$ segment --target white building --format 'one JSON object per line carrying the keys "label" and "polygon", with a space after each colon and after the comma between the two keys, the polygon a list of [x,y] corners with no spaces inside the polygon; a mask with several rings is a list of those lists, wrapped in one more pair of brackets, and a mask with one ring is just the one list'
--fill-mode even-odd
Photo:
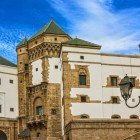
{"label": "white building", "polygon": [[18,89],[17,74],[17,69],[16,65],[12,63],[4,58],[0,56],[0,117],[11,118],[17,118],[18,116],[18,91],[17,87]]}
{"label": "white building", "polygon": [[99,119],[101,120],[108,119],[112,121],[113,118],[120,119],[138,119],[140,115],[140,111],[139,106],[133,109],[126,106],[125,102],[121,96],[119,85],[120,81],[127,73],[134,85],[134,87],[131,99],[129,99],[128,103],[131,107],[139,102],[140,90],[140,56],[136,55],[129,55],[107,54],[100,52],[101,46],[78,38],[73,39],[58,26],[55,22],[52,21],[46,25],[29,40],[25,39],[17,46],[18,63],[19,93],[19,99],[22,99],[19,103],[19,130],[20,136],[24,138],[24,133],[26,129],[30,130],[30,135],[26,136],[33,138],[42,137],[48,139],[55,139],[60,140],[62,135],[64,135],[64,129],[73,119],[85,120]]}
{"label": "white building", "polygon": [[[85,69],[85,74],[83,73],[89,81],[89,83],[86,82],[82,84],[78,83],[78,86],[72,85],[72,83],[76,80],[74,79],[71,81],[70,98],[78,101],[71,101],[70,109],[71,113],[74,117],[84,114],[91,118],[98,118],[102,119],[106,118],[110,119],[119,117],[117,118],[127,119],[135,117],[139,118],[140,112],[139,107],[133,109],[126,106],[125,102],[121,96],[119,84],[121,80],[126,74],[130,77],[133,82],[134,86],[131,99],[129,99],[128,103],[131,107],[137,104],[139,100],[138,96],[140,96],[140,82],[139,84],[140,76],[140,56],[136,55],[124,55],[112,54],[100,53],[100,47],[89,43],[83,40],[77,38],[66,42],[64,44],[62,47],[61,57],[63,57],[63,53],[67,53],[68,61],[71,71],[74,71],[82,69]],[[62,67],[64,68],[66,62],[61,58],[62,60]],[[74,77],[73,72],[72,72],[70,77]],[[63,97],[66,94],[63,90]],[[85,43],[85,46],[81,45]],[[80,81],[80,77],[79,77],[78,81]],[[79,42],[78,44],[75,42]],[[66,78],[69,79],[69,77]],[[55,78],[54,81],[55,83]],[[62,81],[65,82],[67,81]],[[80,76],[80,72],[79,75]]]}

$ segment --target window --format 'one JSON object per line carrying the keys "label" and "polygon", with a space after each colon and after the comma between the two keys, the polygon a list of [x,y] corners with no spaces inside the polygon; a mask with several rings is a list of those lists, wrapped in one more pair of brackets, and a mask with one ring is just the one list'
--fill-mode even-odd
{"label": "window", "polygon": [[80,59],[84,60],[84,56],[80,56]]}
{"label": "window", "polygon": [[56,109],[51,109],[51,113],[52,115],[56,115]]}
{"label": "window", "polygon": [[81,102],[86,102],[86,96],[81,96]]}
{"label": "window", "polygon": [[132,115],[131,114],[130,119],[138,119],[140,118],[136,115]]}
{"label": "window", "polygon": [[36,115],[43,115],[43,110],[42,106],[37,106],[36,109]]}
{"label": "window", "polygon": [[114,104],[118,104],[119,102],[117,97],[111,97],[112,99],[112,103]]}
{"label": "window", "polygon": [[14,108],[10,108],[10,111],[13,112],[14,112]]}
{"label": "window", "polygon": [[130,81],[131,81],[134,87],[135,87],[135,78],[134,77],[130,77]]}
{"label": "window", "polygon": [[1,84],[1,77],[0,79],[0,86]]}
{"label": "window", "polygon": [[114,114],[116,115],[112,115],[111,118],[114,119],[120,119],[122,117],[120,115]]}
{"label": "window", "polygon": [[55,69],[58,69],[58,65],[55,65]]}
{"label": "window", "polygon": [[9,83],[13,83],[13,79],[12,81],[10,78]]}
{"label": "window", "polygon": [[117,77],[111,77],[111,86],[117,86]]}
{"label": "window", "polygon": [[36,68],[36,71],[38,71],[38,68]]}
{"label": "window", "polygon": [[2,105],[0,105],[0,113],[2,113]]}
{"label": "window", "polygon": [[55,36],[54,40],[57,41],[57,38]]}
{"label": "window", "polygon": [[82,85],[86,85],[86,75],[79,75],[79,84]]}
{"label": "window", "polygon": [[26,72],[28,69],[28,64],[25,64],[25,68],[24,66]]}
{"label": "window", "polygon": [[90,117],[86,114],[82,114],[81,117],[81,119],[86,119]]}

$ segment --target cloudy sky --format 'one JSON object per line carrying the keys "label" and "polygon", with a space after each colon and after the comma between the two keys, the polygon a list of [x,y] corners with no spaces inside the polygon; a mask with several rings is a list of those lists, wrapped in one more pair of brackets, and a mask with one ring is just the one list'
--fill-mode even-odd
{"label": "cloudy sky", "polygon": [[60,26],[69,34],[73,37],[81,38],[94,43],[102,45],[102,52],[110,53],[137,54],[139,53],[138,44],[140,44],[140,0],[3,0],[0,4],[0,55],[1,55],[16,63],[16,52],[15,50],[16,46],[25,36],[29,38],[36,32],[45,24],[49,22],[52,18]]}

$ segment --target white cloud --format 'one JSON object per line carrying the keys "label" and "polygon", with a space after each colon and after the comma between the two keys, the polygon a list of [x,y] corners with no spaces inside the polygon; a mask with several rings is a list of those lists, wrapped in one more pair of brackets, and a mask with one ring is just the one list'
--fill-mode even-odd
{"label": "white cloud", "polygon": [[9,26],[9,29],[3,28],[5,27],[0,27],[0,34],[1,32],[0,37],[0,54],[12,61],[15,62],[16,62],[16,49],[15,51],[16,47],[15,49],[16,45],[20,42],[18,41],[21,41],[27,34],[28,33],[30,32],[26,30],[22,30],[19,28],[12,27],[11,29]]}
{"label": "white cloud", "polygon": [[140,15],[140,9],[128,9],[115,12],[112,11],[113,0],[85,0],[87,1],[80,0],[76,1],[74,0],[70,0],[69,3],[65,2],[63,1],[65,0],[57,0],[57,2],[53,0],[50,0],[51,6],[71,23],[72,23],[70,28],[72,28],[71,33],[73,36],[77,36],[82,38],[102,45],[102,51],[105,52],[118,52],[125,53],[128,52],[129,54],[131,49],[131,53],[136,53],[138,49],[137,46],[140,42],[139,43],[140,33],[140,27],[139,23]]}

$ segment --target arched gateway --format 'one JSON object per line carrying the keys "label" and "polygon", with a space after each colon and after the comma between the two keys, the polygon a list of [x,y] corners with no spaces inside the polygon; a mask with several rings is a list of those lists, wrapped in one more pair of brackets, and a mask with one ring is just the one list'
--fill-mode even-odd
{"label": "arched gateway", "polygon": [[7,138],[6,134],[2,131],[0,129],[0,140],[7,140]]}

